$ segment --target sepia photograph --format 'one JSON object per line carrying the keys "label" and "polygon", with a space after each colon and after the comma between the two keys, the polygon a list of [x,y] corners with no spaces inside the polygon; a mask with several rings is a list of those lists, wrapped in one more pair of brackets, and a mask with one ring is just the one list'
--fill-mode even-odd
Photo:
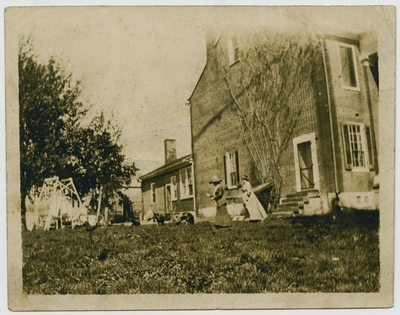
{"label": "sepia photograph", "polygon": [[8,307],[12,311],[192,310],[233,309],[290,309],[391,308],[394,302],[395,116],[396,7],[392,6],[263,6],[31,6],[5,8],[5,84]]}

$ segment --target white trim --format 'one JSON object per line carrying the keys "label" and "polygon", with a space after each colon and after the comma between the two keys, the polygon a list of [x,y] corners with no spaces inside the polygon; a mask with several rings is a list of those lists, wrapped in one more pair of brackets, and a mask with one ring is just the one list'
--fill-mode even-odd
{"label": "white trim", "polygon": [[169,186],[171,201],[171,209],[172,207],[172,196],[171,191],[172,193],[172,187],[171,183],[167,183],[165,186],[165,211],[167,212],[169,211],[168,206],[168,188]]}
{"label": "white trim", "polygon": [[[348,121],[344,121],[341,125],[342,130],[341,130],[343,137],[342,135],[343,142],[342,144],[343,148],[343,152],[342,157],[344,160],[344,165],[346,165],[346,149],[344,135],[344,131],[343,129],[346,124],[347,128],[351,125],[356,126],[360,126],[360,130],[361,142],[362,147],[364,156],[364,162],[365,166],[364,167],[356,166],[351,165],[351,172],[360,173],[365,172],[369,172],[371,171],[369,166],[370,166],[368,146],[367,136],[366,135],[365,124],[363,123]],[[349,168],[348,171],[350,171]],[[348,132],[349,134],[349,129]],[[350,154],[352,153],[351,151]]]}
{"label": "white trim", "polygon": [[[235,51],[236,49],[239,50],[238,36],[234,35],[228,38],[228,46],[229,62],[229,66],[231,66],[240,60],[239,55],[235,60]],[[233,38],[236,38],[236,46],[233,46]]]}
{"label": "white trim", "polygon": [[183,200],[193,199],[193,194],[192,196],[188,196],[186,197],[180,198],[181,202]]}
{"label": "white trim", "polygon": [[[357,63],[356,52],[354,48],[356,46],[348,44],[346,44],[338,41],[337,46],[339,65],[339,76],[341,81],[341,85],[343,89],[355,91],[360,91],[360,85],[358,75],[358,68]],[[352,50],[353,59],[355,75],[356,83],[356,87],[348,86],[343,83],[343,79],[341,74],[342,70],[341,59],[340,47],[344,47],[351,48]]]}
{"label": "white trim", "polygon": [[301,143],[307,142],[311,142],[311,154],[313,167],[313,171],[314,189],[319,190],[320,188],[320,183],[318,167],[317,150],[315,137],[315,133],[305,134],[301,136],[294,138],[293,141],[294,156],[295,164],[296,186],[298,192],[302,191],[301,186],[300,168],[299,164],[298,151],[297,145]]}
{"label": "white trim", "polygon": [[[194,190],[192,189],[192,194],[189,194],[189,179],[187,175],[187,169],[190,170],[191,173],[192,187],[193,189],[194,184],[193,185],[194,181],[192,170],[192,166],[190,164],[190,166],[183,168],[179,170],[180,182],[180,200],[188,199],[193,197]],[[185,193],[185,191],[183,186],[182,175],[182,171],[184,174],[185,178],[185,182],[187,182],[187,187],[188,193]]]}
{"label": "white trim", "polygon": [[229,189],[233,189],[238,188],[239,182],[238,182],[234,185],[232,185],[231,176],[230,177],[231,165],[231,160],[230,155],[232,155],[234,156],[234,160],[236,177],[238,178],[238,168],[237,161],[235,161],[239,159],[237,150],[232,150],[234,151],[229,151],[225,153],[225,171],[226,183],[226,187]]}
{"label": "white trim", "polygon": [[[171,194],[171,201],[177,201],[178,190],[177,189],[178,183],[177,185],[177,180],[176,176],[171,176],[170,180]],[[175,178],[175,184],[174,186],[172,179]],[[174,189],[175,186],[176,192]]]}
{"label": "white trim", "polygon": [[[151,195],[150,193],[151,201],[151,205],[157,204],[156,203],[156,197],[155,182],[152,182],[151,185]],[[153,199],[153,195],[154,197],[154,202]]]}
{"label": "white trim", "polygon": [[[196,198],[195,185],[194,168],[194,163],[192,158],[191,161],[191,166],[193,182],[192,184],[193,186],[193,210],[195,213],[195,215],[197,211],[196,210]],[[195,216],[196,218],[196,215]]]}

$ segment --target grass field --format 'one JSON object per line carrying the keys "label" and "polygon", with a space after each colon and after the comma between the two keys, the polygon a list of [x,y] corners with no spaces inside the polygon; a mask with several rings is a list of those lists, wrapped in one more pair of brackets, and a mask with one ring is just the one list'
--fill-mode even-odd
{"label": "grass field", "polygon": [[249,293],[276,292],[377,292],[379,288],[380,265],[379,260],[379,213],[373,211],[341,212],[335,219],[331,216],[324,216],[268,219],[263,223],[234,222],[233,228],[215,231],[211,223],[204,222],[193,225],[140,226],[136,227],[116,226],[95,229],[92,234],[92,243],[86,228],[68,229],[57,231],[23,231],[23,289],[27,294],[123,294],[146,293]]}

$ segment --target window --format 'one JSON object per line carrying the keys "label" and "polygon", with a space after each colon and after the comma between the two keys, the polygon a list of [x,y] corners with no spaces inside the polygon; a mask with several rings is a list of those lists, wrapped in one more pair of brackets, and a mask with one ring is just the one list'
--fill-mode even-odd
{"label": "window", "polygon": [[228,42],[229,60],[229,64],[231,65],[238,61],[239,59],[239,52],[238,41],[236,36],[234,36],[230,38]]}
{"label": "window", "polygon": [[355,123],[351,124],[343,124],[343,133],[345,153],[345,159],[346,169],[351,170],[366,170],[373,167],[369,163],[372,161],[371,156],[371,143],[369,143],[369,127],[365,128],[363,124],[358,124]]}
{"label": "window", "polygon": [[155,204],[156,202],[156,195],[155,186],[155,182],[151,183],[151,204]]}
{"label": "window", "polygon": [[229,188],[233,188],[238,187],[240,181],[239,170],[239,165],[238,152],[236,151],[232,151],[234,152],[229,152],[225,154],[224,158],[225,170],[225,180],[228,187]]}
{"label": "window", "polygon": [[339,51],[339,55],[340,75],[342,82],[342,87],[344,88],[357,90],[359,89],[358,85],[358,81],[356,61],[354,49],[354,46],[342,44],[338,45]]}
{"label": "window", "polygon": [[171,199],[172,201],[176,201],[177,199],[177,187],[176,176],[172,176],[171,179]]}
{"label": "window", "polygon": [[180,190],[180,197],[181,199],[193,197],[193,183],[192,170],[191,166],[188,167],[180,170],[180,177],[181,181]]}

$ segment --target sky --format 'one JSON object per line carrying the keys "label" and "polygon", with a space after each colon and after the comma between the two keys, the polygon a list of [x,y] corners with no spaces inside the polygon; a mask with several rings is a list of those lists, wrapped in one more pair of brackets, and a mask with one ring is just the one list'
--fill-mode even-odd
{"label": "sky", "polygon": [[[241,7],[222,8],[172,7],[40,7],[24,9],[19,27],[20,36],[31,36],[36,54],[41,61],[46,62],[52,55],[68,73],[81,82],[82,99],[92,106],[87,118],[89,118],[103,109],[109,117],[113,116],[123,131],[121,142],[124,146],[124,153],[129,160],[135,161],[143,174],[163,164],[164,160],[163,139],[177,139],[177,157],[191,153],[190,124],[190,108],[184,105],[192,92],[206,62],[205,39],[205,28],[210,27],[221,28],[228,23],[233,24],[268,24],[278,26],[305,28],[323,23],[326,10],[291,10],[283,8],[245,10]],[[344,18],[339,24],[348,23],[348,19]]]}
{"label": "sky", "polygon": [[184,12],[175,16],[173,11],[147,8],[84,8],[66,9],[42,8],[26,14],[20,34],[31,36],[36,54],[41,61],[45,62],[53,55],[63,68],[75,78],[81,81],[82,99],[92,106],[87,117],[91,117],[103,109],[110,118],[113,113],[116,122],[124,131],[121,139],[126,157],[145,167],[163,164],[163,140],[167,138],[176,139],[178,155],[182,156],[190,153],[190,124],[189,107],[184,104],[189,97],[205,63],[205,45],[203,29],[197,24],[192,22],[192,16]]}

